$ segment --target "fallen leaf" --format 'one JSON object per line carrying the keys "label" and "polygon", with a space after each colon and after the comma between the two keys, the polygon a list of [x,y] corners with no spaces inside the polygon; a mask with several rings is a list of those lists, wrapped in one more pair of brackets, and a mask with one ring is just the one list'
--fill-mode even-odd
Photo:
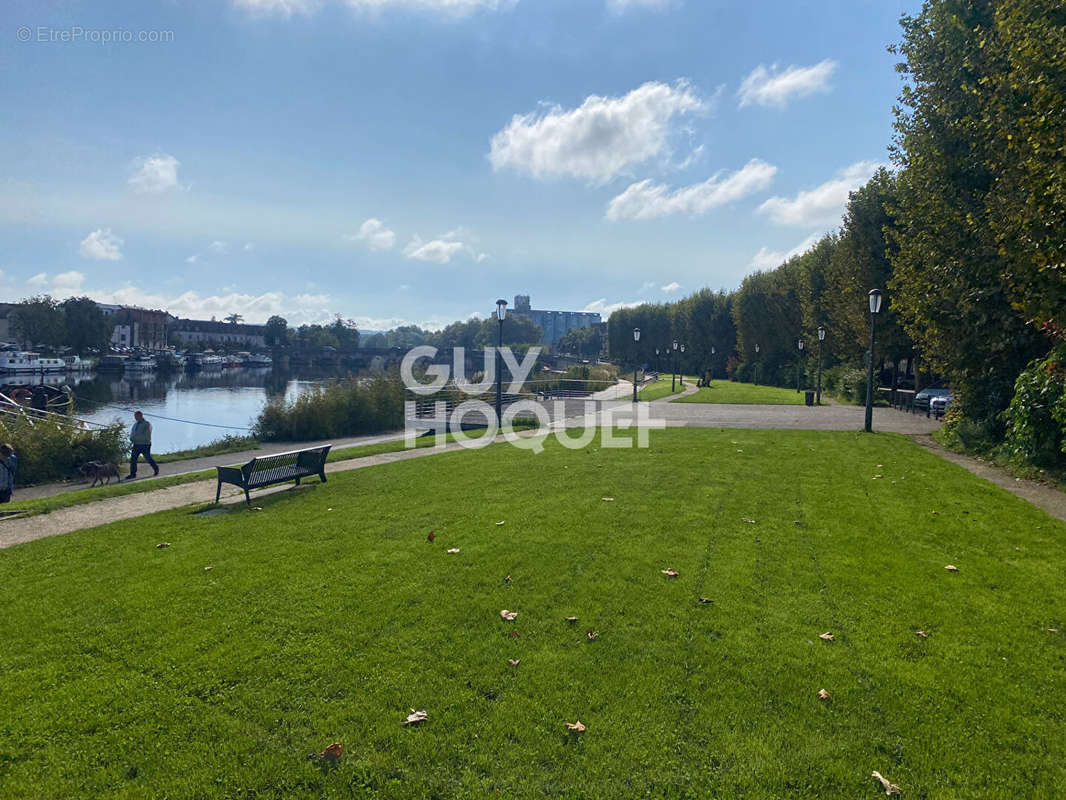
{"label": "fallen leaf", "polygon": [[830,632],[825,632],[818,637],[822,640],[830,642],[835,641],[835,636]]}
{"label": "fallen leaf", "polygon": [[587,629],[586,634],[589,641],[597,639],[598,633],[591,629]]}
{"label": "fallen leaf", "polygon": [[817,696],[820,700],[826,701],[831,700],[831,695],[823,688],[818,691]]}
{"label": "fallen leaf", "polygon": [[328,510],[326,511],[330,512],[334,509],[331,507],[330,507],[326,509]]}
{"label": "fallen leaf", "polygon": [[515,639],[521,638],[520,637],[520,635],[518,631],[514,630],[513,629],[510,633],[510,638]]}
{"label": "fallen leaf", "polygon": [[503,620],[508,621],[513,621],[517,616],[517,612],[504,609],[500,611],[500,615]]}
{"label": "fallen leaf", "polygon": [[661,573],[670,578],[675,578],[679,577],[679,572],[672,568],[662,569]]}
{"label": "fallen leaf", "polygon": [[917,630],[915,633],[917,637],[924,638],[928,638],[928,634],[926,631],[922,630]]}
{"label": "fallen leaf", "polygon": [[520,664],[520,660],[518,659],[510,659],[509,658],[508,663],[511,667],[516,667]]}
{"label": "fallen leaf", "polygon": [[883,476],[882,474],[878,474],[874,476],[873,475],[873,479],[878,479],[883,478]]}
{"label": "fallen leaf", "polygon": [[938,516],[938,512],[937,511],[933,511],[932,510],[931,515],[936,516]]}
{"label": "fallen leaf", "polygon": [[879,781],[886,795],[897,795],[901,793],[900,787],[891,783],[878,772],[873,770],[872,777]]}
{"label": "fallen leaf", "polygon": [[252,510],[258,511],[262,511],[264,509],[261,507],[252,507]]}
{"label": "fallen leaf", "polygon": [[421,723],[427,720],[428,716],[426,710],[421,710],[417,711],[412,708],[410,713],[403,722],[403,725],[407,726]]}
{"label": "fallen leaf", "polygon": [[427,541],[431,542],[430,543],[434,542],[436,537],[434,532],[430,532],[427,536]]}
{"label": "fallen leaf", "polygon": [[339,743],[336,742],[329,745],[319,756],[321,758],[326,760],[335,761],[341,757],[343,753],[343,746]]}
{"label": "fallen leaf", "polygon": [[577,622],[578,621],[578,617],[574,616],[570,616],[565,618],[565,619],[568,623],[573,624]]}
{"label": "fallen leaf", "polygon": [[959,570],[955,565],[949,564],[944,567],[945,571],[954,572],[958,572]]}
{"label": "fallen leaf", "polygon": [[156,549],[161,549],[168,548],[171,546],[169,542],[162,542],[156,545]]}
{"label": "fallen leaf", "polygon": [[713,602],[711,599],[706,597],[700,596],[697,601],[701,604],[708,604]]}
{"label": "fallen leaf", "polygon": [[578,720],[574,723],[566,723],[566,726],[569,731],[577,733],[584,733],[587,727]]}
{"label": "fallen leaf", "polygon": [[1060,629],[1056,628],[1048,628],[1047,627],[1046,632],[1050,634],[1056,634],[1060,633]]}
{"label": "fallen leaf", "polygon": [[456,547],[458,548],[452,548],[447,550],[448,555],[449,554],[456,554],[460,552],[460,548]]}
{"label": "fallen leaf", "polygon": [[745,517],[741,519],[743,522],[751,524],[757,524],[755,519]]}
{"label": "fallen leaf", "polygon": [[604,497],[601,499],[605,502],[614,502],[614,498],[612,497]]}
{"label": "fallen leaf", "polygon": [[205,573],[206,572],[209,572],[213,570],[213,568],[212,566],[208,566],[204,568]]}
{"label": "fallen leaf", "polygon": [[510,583],[511,581],[511,577],[509,574],[505,577],[504,582],[506,583]]}
{"label": "fallen leaf", "polygon": [[883,466],[883,464],[877,464],[876,467],[878,468],[882,468]]}
{"label": "fallen leaf", "polygon": [[497,527],[498,526],[502,526],[505,524],[505,520],[501,520],[501,521],[496,522]]}

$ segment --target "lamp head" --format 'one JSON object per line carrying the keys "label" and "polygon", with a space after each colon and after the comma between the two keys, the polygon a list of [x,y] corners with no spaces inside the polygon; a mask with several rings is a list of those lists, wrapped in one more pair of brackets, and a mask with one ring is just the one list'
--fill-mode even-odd
{"label": "lamp head", "polygon": [[633,338],[634,342],[639,342],[640,338],[641,332],[639,328],[635,327],[633,330]]}
{"label": "lamp head", "polygon": [[826,334],[826,330],[824,326],[819,326],[817,330],[818,336],[818,341],[824,341]]}
{"label": "lamp head", "polygon": [[678,343],[675,339],[672,343],[672,348],[676,351],[678,348]]}
{"label": "lamp head", "polygon": [[498,320],[502,323],[506,316],[507,301],[503,299],[499,299],[496,303],[497,309],[497,316]]}
{"label": "lamp head", "polygon": [[871,314],[875,314],[880,313],[882,301],[882,294],[880,290],[875,288],[869,292],[869,306]]}

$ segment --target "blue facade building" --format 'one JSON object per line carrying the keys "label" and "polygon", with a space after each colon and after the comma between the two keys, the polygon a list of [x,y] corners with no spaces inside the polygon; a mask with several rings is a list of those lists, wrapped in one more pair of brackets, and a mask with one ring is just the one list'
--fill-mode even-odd
{"label": "blue facade building", "polygon": [[517,316],[523,316],[530,319],[543,330],[542,344],[553,344],[561,339],[569,330],[586,328],[601,324],[601,317],[599,313],[591,312],[584,312],[541,310],[531,309],[530,295],[516,295],[514,299],[513,313]]}

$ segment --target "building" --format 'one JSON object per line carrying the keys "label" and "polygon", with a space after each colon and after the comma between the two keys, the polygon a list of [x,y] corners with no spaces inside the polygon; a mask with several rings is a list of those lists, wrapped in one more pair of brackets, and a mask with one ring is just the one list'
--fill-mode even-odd
{"label": "building", "polygon": [[97,304],[101,311],[114,325],[111,340],[112,347],[158,350],[166,348],[168,341],[168,327],[172,318],[166,311],[108,304]]}
{"label": "building", "polygon": [[558,341],[570,330],[587,328],[601,324],[600,313],[590,312],[539,310],[531,309],[530,295],[515,295],[512,314],[530,319],[543,330],[541,344],[553,344]]}
{"label": "building", "polygon": [[265,334],[265,326],[212,320],[210,321],[183,319],[176,319],[172,324],[170,332],[172,342],[175,346],[204,347],[217,345],[246,347],[250,349],[266,347]]}

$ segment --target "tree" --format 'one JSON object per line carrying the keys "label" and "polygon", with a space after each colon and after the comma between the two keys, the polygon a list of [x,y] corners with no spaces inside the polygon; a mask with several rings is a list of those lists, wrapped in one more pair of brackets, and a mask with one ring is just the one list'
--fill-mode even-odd
{"label": "tree", "polygon": [[232,313],[223,319],[233,325],[236,325],[244,320],[243,316],[237,313]]}
{"label": "tree", "polygon": [[[505,318],[502,331],[503,344],[508,346],[523,345],[531,345],[539,343],[543,337],[543,330],[529,318],[518,314],[508,314]],[[481,322],[479,331],[475,339],[477,346],[496,346],[500,333],[498,320],[493,317]]]}
{"label": "tree", "polygon": [[50,295],[44,294],[25,299],[16,304],[10,315],[11,327],[16,333],[24,347],[45,346],[53,347],[61,345],[64,335],[63,311]]}
{"label": "tree", "polygon": [[64,301],[60,306],[64,323],[64,331],[63,342],[82,355],[90,349],[106,351],[110,344],[114,326],[95,302],[87,297],[76,298],[72,297]]}
{"label": "tree", "polygon": [[344,349],[354,349],[358,347],[360,335],[355,321],[350,319],[344,320],[341,315],[337,314],[334,321],[328,328],[338,342],[337,346]]}
{"label": "tree", "polygon": [[273,347],[284,346],[287,342],[287,323],[286,319],[278,315],[273,315],[266,322],[264,328],[264,338],[267,345]]}

